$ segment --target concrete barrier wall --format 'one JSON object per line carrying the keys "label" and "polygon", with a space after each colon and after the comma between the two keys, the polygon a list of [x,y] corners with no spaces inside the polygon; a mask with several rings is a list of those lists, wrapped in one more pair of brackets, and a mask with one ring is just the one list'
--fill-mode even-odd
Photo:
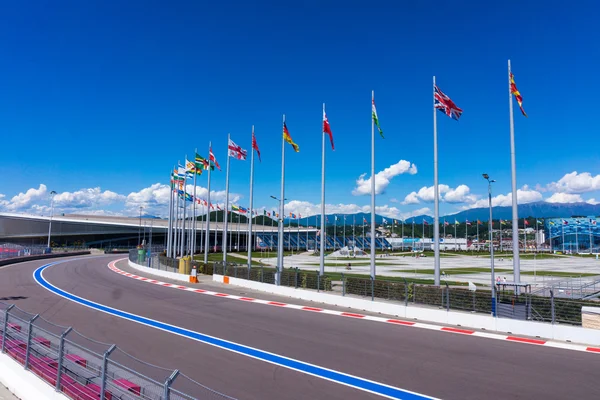
{"label": "concrete barrier wall", "polygon": [[55,253],[35,255],[11,258],[0,260],[0,266],[8,265],[13,264],[41,259],[45,259],[56,258],[73,256],[88,255],[92,252],[89,251],[80,251],[76,252]]}
{"label": "concrete barrier wall", "polygon": [[129,260],[128,262],[130,267],[137,270],[141,272],[166,278],[185,282],[189,282],[190,275],[175,273],[176,272],[164,271],[155,269],[140,265]]}
{"label": "concrete barrier wall", "polygon": [[[334,295],[326,293],[256,282],[238,278],[228,277],[229,284],[288,297],[361,310],[395,316],[411,320],[419,320],[437,323],[512,334],[517,335],[522,335],[569,342],[587,344],[596,346],[600,345],[600,336],[597,330],[567,325],[554,325],[546,323],[499,318],[495,318],[487,315],[414,306],[406,307],[400,304],[387,303],[347,296]],[[213,280],[224,284],[224,277],[220,275],[213,275]]]}
{"label": "concrete barrier wall", "polygon": [[18,398],[22,400],[39,400],[43,399],[52,400],[64,400],[68,398],[62,394],[55,391],[55,389],[32,373],[24,369],[23,366],[14,361],[7,354],[0,354],[0,382],[11,392]]}

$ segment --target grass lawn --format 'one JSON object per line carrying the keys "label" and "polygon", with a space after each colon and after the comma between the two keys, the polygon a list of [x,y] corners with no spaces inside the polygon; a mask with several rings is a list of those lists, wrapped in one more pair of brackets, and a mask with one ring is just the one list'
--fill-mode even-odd
{"label": "grass lawn", "polygon": [[[536,270],[535,275],[539,276],[562,277],[585,277],[596,276],[600,275],[600,274],[588,273],[567,272],[559,271],[546,271],[542,270],[537,272]],[[526,275],[533,276],[535,272],[531,271],[521,271],[521,275]]]}
{"label": "grass lawn", "polygon": [[[466,268],[441,269],[441,272],[445,272],[447,276],[448,275],[460,275],[465,274],[486,273],[490,273],[490,268],[476,267],[469,267]],[[391,272],[405,272],[412,273],[416,270],[416,273],[429,274],[434,274],[434,269],[420,269],[412,270],[406,269],[408,270],[394,270]],[[495,272],[510,272],[513,270],[511,269],[495,268]]]}
{"label": "grass lawn", "polygon": [[[410,283],[431,285],[435,284],[433,279],[406,278],[399,277],[377,276],[377,280],[386,281],[391,281],[404,282],[405,280]],[[370,276],[368,275],[347,273],[343,276],[348,277],[365,279],[369,280]],[[335,272],[333,273],[326,273],[325,275],[329,277],[334,281],[342,279],[342,274]],[[468,286],[468,283],[464,282],[458,282],[448,281],[448,284],[454,286]]]}
{"label": "grass lawn", "polygon": [[[247,259],[243,258],[230,254],[227,254],[227,261],[240,264],[247,264]],[[208,258],[208,262],[215,262],[223,260],[223,253],[209,253]],[[198,255],[193,258],[198,261],[204,261],[204,255]],[[259,266],[264,264],[253,258],[252,265],[256,265]]]}

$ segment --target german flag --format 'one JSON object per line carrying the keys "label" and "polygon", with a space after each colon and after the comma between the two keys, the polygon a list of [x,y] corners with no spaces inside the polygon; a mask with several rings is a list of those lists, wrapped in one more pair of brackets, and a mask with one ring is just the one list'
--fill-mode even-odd
{"label": "german flag", "polygon": [[299,146],[295,143],[290,135],[287,127],[285,121],[283,124],[283,136],[284,140],[292,146],[295,152],[299,152]]}
{"label": "german flag", "polygon": [[510,87],[511,95],[512,93],[515,97],[522,113],[526,118],[528,116],[527,115],[522,106],[523,99],[520,93],[517,88],[514,80],[514,76],[511,71],[510,76]]}

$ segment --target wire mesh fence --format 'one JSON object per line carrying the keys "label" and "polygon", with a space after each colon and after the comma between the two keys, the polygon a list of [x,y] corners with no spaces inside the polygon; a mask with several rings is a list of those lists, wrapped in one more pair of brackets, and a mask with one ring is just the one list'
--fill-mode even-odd
{"label": "wire mesh fence", "polygon": [[21,257],[39,255],[51,253],[78,252],[77,251],[87,250],[87,247],[78,246],[60,247],[52,247],[49,251],[46,245],[30,245],[26,246],[17,244],[7,243],[0,243],[0,260]]}
{"label": "wire mesh fence", "polygon": [[6,303],[0,302],[0,351],[13,359],[70,399],[85,400],[99,399],[156,400],[181,399],[185,400],[198,399],[232,399],[231,397],[211,389],[174,370],[151,364],[121,350],[117,346],[97,341],[69,328],[58,325]]}

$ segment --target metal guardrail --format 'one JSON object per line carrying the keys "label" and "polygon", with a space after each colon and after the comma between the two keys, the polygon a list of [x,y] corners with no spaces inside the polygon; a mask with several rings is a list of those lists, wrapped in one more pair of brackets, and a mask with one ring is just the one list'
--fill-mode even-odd
{"label": "metal guardrail", "polygon": [[[46,246],[40,245],[25,246],[11,243],[2,243],[0,246],[0,260],[37,255],[48,254],[48,250]],[[88,247],[74,246],[69,247],[55,247],[51,248],[51,253],[57,253],[72,252],[84,250],[88,250]]]}
{"label": "metal guardrail", "polygon": [[[426,306],[441,309],[485,314],[492,315],[492,303],[491,292],[480,287],[474,292],[465,287],[457,287],[445,285],[439,287],[411,282],[407,279],[397,280],[374,279],[358,277],[345,273],[319,275],[318,271],[311,271],[296,269],[283,269],[281,277],[280,285],[302,289],[310,289],[320,291],[338,292],[343,296],[355,296],[377,300],[395,301],[407,306]],[[545,296],[540,293],[521,293],[497,291],[496,302],[496,316],[502,318],[521,319],[555,324],[582,325],[582,306],[600,307],[599,299],[578,299],[558,297],[552,290]],[[213,273],[275,285],[275,268],[269,267],[240,264],[216,262]],[[596,289],[592,284],[592,290]]]}
{"label": "metal guardrail", "polygon": [[233,399],[233,398],[213,390],[195,381],[178,371],[169,370],[140,360],[122,350],[115,345],[100,342],[85,336],[73,329],[55,324],[37,315],[31,314],[15,306],[0,302],[0,351],[6,354],[70,399],[103,399],[116,398],[130,400],[136,399],[151,400]]}

